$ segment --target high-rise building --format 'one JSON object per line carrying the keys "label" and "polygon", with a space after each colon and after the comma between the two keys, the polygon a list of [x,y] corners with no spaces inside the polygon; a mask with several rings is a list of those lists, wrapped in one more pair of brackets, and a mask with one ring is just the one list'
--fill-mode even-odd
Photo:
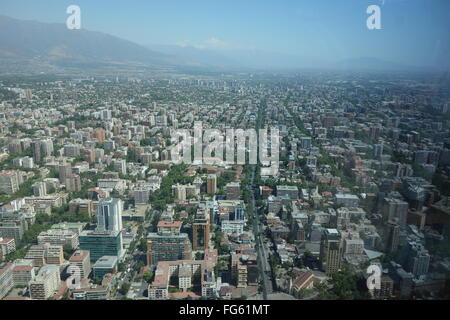
{"label": "high-rise building", "polygon": [[404,201],[394,198],[384,198],[382,209],[382,213],[385,218],[389,221],[393,221],[398,223],[401,228],[405,228],[406,226],[408,210],[408,203]]}
{"label": "high-rise building", "polygon": [[13,271],[13,277],[14,285],[17,286],[28,286],[30,281],[34,280],[36,275],[35,272],[36,271],[31,260],[20,259],[16,259],[14,262]]}
{"label": "high-rise building", "polygon": [[120,173],[124,175],[127,173],[126,160],[122,160],[124,159],[120,160],[114,160],[113,163],[114,170],[115,170]]}
{"label": "high-rise building", "polygon": [[6,255],[11,253],[16,250],[16,244],[14,239],[12,238],[6,238],[0,237],[0,250],[1,250],[3,255]]}
{"label": "high-rise building", "polygon": [[30,295],[31,299],[36,300],[45,300],[53,296],[58,289],[61,284],[59,266],[45,266],[40,269],[38,274],[35,279],[31,281],[29,285],[30,291]]}
{"label": "high-rise building", "polygon": [[23,235],[26,230],[25,228],[26,228],[27,223],[23,217],[17,219],[0,221],[0,237],[7,238],[13,238],[17,244],[22,239]]}
{"label": "high-rise building", "polygon": [[84,156],[86,161],[91,164],[95,162],[95,153],[94,149],[82,149],[82,153]]}
{"label": "high-rise building", "polygon": [[64,149],[64,155],[67,157],[76,157],[80,155],[80,146],[78,145],[73,144],[69,145],[65,145],[63,151]]}
{"label": "high-rise building", "polygon": [[10,291],[14,286],[13,277],[13,264],[11,263],[6,263],[4,264],[0,264],[0,299],[3,299]]}
{"label": "high-rise building", "polygon": [[36,196],[41,197],[46,195],[47,193],[46,183],[41,181],[39,182],[37,182],[32,185],[33,193]]}
{"label": "high-rise building", "polygon": [[410,241],[408,244],[408,256],[405,270],[410,272],[416,277],[427,274],[428,272],[430,261],[430,256],[428,252],[422,244],[415,241]]}
{"label": "high-rise building", "polygon": [[52,154],[54,150],[54,148],[53,141],[50,139],[44,139],[40,141],[41,154],[45,156],[48,156]]}
{"label": "high-rise building", "polygon": [[69,259],[69,262],[71,266],[75,266],[79,268],[80,272],[80,276],[82,280],[88,277],[91,271],[90,252],[87,250],[76,250]]}
{"label": "high-rise building", "polygon": [[39,141],[34,141],[30,143],[30,147],[32,152],[33,159],[35,163],[40,163],[42,159],[41,156],[41,146]]}
{"label": "high-rise building", "polygon": [[417,164],[426,164],[428,160],[428,156],[429,152],[428,150],[419,150],[414,152],[414,162]]}
{"label": "high-rise building", "polygon": [[305,149],[310,149],[311,147],[311,141],[312,141],[311,137],[303,136],[304,137],[300,137],[300,142],[299,140],[300,148]]}
{"label": "high-rise building", "polygon": [[23,92],[26,100],[32,100],[33,94],[32,95],[32,90],[28,88],[26,90],[25,88]]}
{"label": "high-rise building", "polygon": [[78,192],[82,189],[80,176],[76,174],[71,174],[66,177],[66,181],[65,183],[67,192],[68,191],[74,192]]}
{"label": "high-rise building", "polygon": [[80,243],[79,248],[82,250],[88,250],[90,253],[90,261],[92,265],[94,263],[103,256],[114,256],[121,257],[122,251],[122,240],[121,233],[117,231],[98,231],[100,230],[91,231],[85,230],[80,233],[79,238]]}
{"label": "high-rise building", "polygon": [[397,251],[399,243],[400,232],[400,228],[398,224],[394,222],[388,222],[387,225],[387,234],[386,251],[390,253]]}
{"label": "high-rise building", "polygon": [[22,146],[20,140],[13,140],[13,141],[9,143],[8,148],[9,153],[13,155],[13,154],[17,154],[22,152]]}
{"label": "high-rise building", "polygon": [[66,182],[67,177],[72,174],[72,168],[70,164],[68,164],[64,163],[64,164],[58,166],[59,175],[59,179],[61,183],[65,184]]}
{"label": "high-rise building", "polygon": [[207,209],[199,209],[195,215],[192,228],[193,232],[193,240],[192,244],[193,246],[193,250],[204,250],[209,248],[210,230],[210,216],[207,211]]}
{"label": "high-rise building", "polygon": [[0,193],[11,194],[16,193],[19,189],[19,182],[17,174],[15,171],[3,171],[5,172],[0,172]]}
{"label": "high-rise building", "polygon": [[342,246],[340,232],[336,229],[325,229],[321,239],[320,252],[320,260],[322,268],[325,272],[328,277],[340,270],[342,261],[342,256],[343,250]]}
{"label": "high-rise building", "polygon": [[374,147],[374,157],[376,158],[380,158],[382,156],[383,152],[383,144],[375,144]]}
{"label": "high-rise building", "polygon": [[332,115],[327,114],[323,119],[323,127],[326,128],[332,128],[336,122],[336,117]]}
{"label": "high-rise building", "polygon": [[207,193],[211,194],[215,194],[217,191],[217,176],[214,174],[209,174],[207,178]]}
{"label": "high-rise building", "polygon": [[370,127],[369,131],[369,135],[370,139],[376,140],[375,139],[379,138],[379,137],[381,133],[382,129],[381,125],[377,124]]}
{"label": "high-rise building", "polygon": [[123,203],[121,199],[117,198],[102,198],[97,207],[97,229],[100,231],[115,231],[122,232],[122,221]]}
{"label": "high-rise building", "polygon": [[280,197],[284,197],[288,196],[291,200],[297,200],[298,198],[298,187],[296,186],[282,185],[278,185],[277,188],[277,196]]}
{"label": "high-rise building", "polygon": [[238,182],[229,182],[225,187],[227,200],[239,200],[241,191],[240,188],[240,183]]}
{"label": "high-rise building", "polygon": [[135,204],[144,204],[148,203],[150,194],[149,190],[145,189],[135,189],[133,192]]}
{"label": "high-rise building", "polygon": [[160,220],[157,225],[158,231],[155,233],[149,233],[147,237],[147,261],[148,265],[155,265],[160,261],[188,260],[191,259],[192,253],[191,244],[187,233],[180,233],[182,222],[180,221],[170,221]]}
{"label": "high-rise building", "polygon": [[186,191],[186,187],[185,185],[177,184],[172,186],[172,191],[176,200],[179,201],[183,202],[186,201],[187,194]]}
{"label": "high-rise building", "polygon": [[100,119],[103,120],[110,120],[112,117],[112,111],[110,110],[105,109],[100,111]]}
{"label": "high-rise building", "polygon": [[103,144],[105,140],[106,136],[106,131],[102,128],[96,128],[93,133],[92,136],[92,137],[97,139],[100,144]]}

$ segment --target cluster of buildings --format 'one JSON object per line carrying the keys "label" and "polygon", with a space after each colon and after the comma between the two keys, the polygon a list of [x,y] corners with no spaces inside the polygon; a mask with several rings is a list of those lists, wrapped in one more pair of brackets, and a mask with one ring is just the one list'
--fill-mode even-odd
{"label": "cluster of buildings", "polygon": [[[232,79],[125,79],[102,77],[52,81],[36,84],[33,89],[8,88],[18,96],[1,102],[0,123],[0,259],[0,298],[10,298],[15,286],[25,286],[27,298],[114,299],[124,298],[177,299],[191,298],[226,299],[249,297],[263,298],[283,292],[301,300],[306,293],[320,297],[316,284],[323,283],[333,289],[333,275],[350,270],[363,278],[368,265],[377,264],[382,270],[382,289],[371,293],[375,298],[410,297],[427,294],[436,298],[445,287],[449,269],[444,243],[448,240],[450,216],[450,147],[447,97],[437,95],[430,101],[427,85],[416,79],[406,80],[400,77],[395,85],[378,76],[359,76],[350,80],[325,74],[280,76],[262,75]],[[218,155],[208,155],[208,162],[193,158],[192,164],[175,164],[172,157],[176,142],[172,137],[176,129],[185,129],[193,133],[195,122],[202,122],[205,129],[277,128],[280,134],[279,162],[252,167],[223,162]],[[79,270],[80,280],[75,288],[64,280],[71,266]],[[121,293],[125,283],[148,288],[147,298],[141,292]],[[144,272],[153,274],[147,282],[141,278]],[[207,147],[204,140],[200,150],[206,153]],[[153,93],[162,98],[154,102]]]}

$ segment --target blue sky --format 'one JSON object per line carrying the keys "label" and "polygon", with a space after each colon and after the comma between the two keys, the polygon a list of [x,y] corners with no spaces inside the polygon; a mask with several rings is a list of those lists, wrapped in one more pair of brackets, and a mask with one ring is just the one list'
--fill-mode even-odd
{"label": "blue sky", "polygon": [[[65,23],[67,18],[66,9],[68,5],[75,4],[81,7],[82,28],[109,33],[142,44],[186,45],[217,50],[258,50],[333,60],[363,57],[374,57],[385,60],[413,65],[432,65],[448,59],[450,44],[450,1],[446,0],[210,0],[161,0],[157,1],[147,0],[110,1],[102,0],[1,0],[0,13],[15,18],[40,21]],[[380,5],[382,30],[368,30],[366,26],[366,8],[373,4]]]}

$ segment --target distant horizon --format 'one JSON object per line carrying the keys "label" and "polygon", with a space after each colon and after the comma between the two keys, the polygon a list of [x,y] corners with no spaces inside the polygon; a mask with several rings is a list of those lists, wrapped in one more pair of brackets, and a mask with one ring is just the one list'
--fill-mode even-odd
{"label": "distant horizon", "polygon": [[[40,1],[4,0],[0,6],[2,14],[20,20],[31,20],[47,23],[65,23],[68,16],[65,9],[73,3],[81,8],[82,29],[109,34],[147,47],[156,46],[170,46],[181,49],[192,48],[202,53],[211,52],[222,54],[241,60],[246,55],[257,64],[280,67],[280,60],[287,67],[296,67],[297,59],[310,59],[305,63],[312,65],[311,58],[318,63],[326,61],[334,63],[351,59],[370,58],[407,66],[425,68],[449,68],[450,40],[448,36],[450,21],[447,14],[450,10],[450,2],[443,0],[360,0],[333,1],[325,0],[310,1],[292,0],[270,1],[224,1],[212,2],[203,0],[187,3],[183,1],[147,1],[143,3],[135,0],[128,3],[79,0],[74,2],[45,0]],[[369,5],[378,5],[381,10],[381,30],[369,30],[365,23],[370,15],[365,12]],[[251,53],[258,55],[257,59],[251,58]],[[264,56],[259,62],[258,56]]]}
{"label": "distant horizon", "polygon": [[[368,57],[358,57],[354,57],[339,61],[328,61],[324,64],[323,62],[316,65],[312,65],[304,66],[300,65],[284,66],[267,66],[264,68],[257,66],[247,66],[231,65],[225,66],[211,65],[211,67],[220,68],[242,68],[255,71],[263,71],[276,72],[281,71],[283,72],[309,69],[314,70],[322,70],[337,71],[342,70],[342,67],[337,66],[336,64],[348,61],[360,61],[362,60],[385,63],[393,63],[389,61],[367,56]],[[132,42],[150,50],[164,54],[172,55],[181,58],[185,58],[182,53],[180,54],[176,54],[159,49],[163,47],[170,48],[190,49],[208,52],[214,52],[220,54],[220,52],[216,52],[212,49],[208,48],[199,48],[194,46],[177,44],[173,45],[145,44],[136,43],[128,39],[125,39],[100,31],[81,28],[85,31],[90,32],[100,33],[113,36],[120,39]],[[400,70],[390,70],[382,69],[378,71],[407,71],[405,67],[414,67],[411,71],[432,72],[439,71],[435,68],[427,66],[408,66],[399,64]],[[28,22],[41,23],[59,25],[65,26],[63,23],[55,22],[44,22],[34,19],[30,19],[24,20],[13,17],[0,14],[0,18],[2,16],[10,19]],[[264,53],[266,54],[270,52],[258,51],[259,54]],[[208,65],[202,65],[198,67],[208,67]],[[350,67],[344,70],[352,71]],[[369,67],[370,71],[376,71]],[[202,61],[194,61],[198,63]],[[357,68],[359,71],[361,68]]]}

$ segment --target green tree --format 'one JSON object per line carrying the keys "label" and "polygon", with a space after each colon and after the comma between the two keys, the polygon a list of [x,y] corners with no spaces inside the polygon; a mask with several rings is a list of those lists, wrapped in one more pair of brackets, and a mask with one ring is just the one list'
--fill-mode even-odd
{"label": "green tree", "polygon": [[149,271],[146,271],[145,273],[144,271],[143,278],[147,283],[150,283],[152,281],[154,273],[153,275],[153,272]]}
{"label": "green tree", "polygon": [[131,286],[130,284],[126,282],[125,284],[124,282],[119,290],[119,293],[123,295],[126,295],[128,292]]}

